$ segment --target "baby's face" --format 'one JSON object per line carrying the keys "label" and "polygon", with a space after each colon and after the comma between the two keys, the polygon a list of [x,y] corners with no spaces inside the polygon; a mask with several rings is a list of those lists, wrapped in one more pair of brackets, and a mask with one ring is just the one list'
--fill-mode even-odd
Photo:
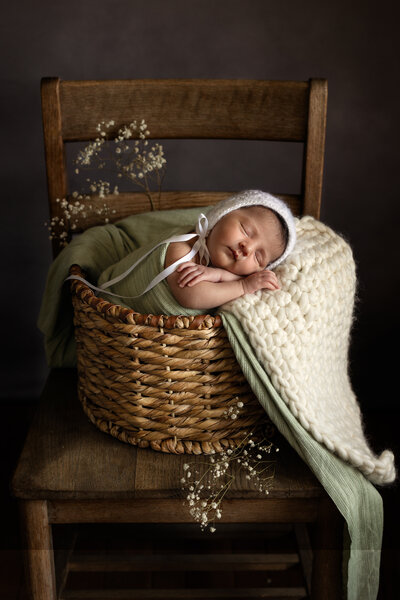
{"label": "baby's face", "polygon": [[284,250],[284,245],[280,233],[280,225],[278,219],[274,213],[268,209],[258,206],[238,209],[229,213],[218,221],[208,236],[207,245],[210,255],[212,266],[222,268],[238,275],[247,275],[265,269],[267,265],[281,256]]}

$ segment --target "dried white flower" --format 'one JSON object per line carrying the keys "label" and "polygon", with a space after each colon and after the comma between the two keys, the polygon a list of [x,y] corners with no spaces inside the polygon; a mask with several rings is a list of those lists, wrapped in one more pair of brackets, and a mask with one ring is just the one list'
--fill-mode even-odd
{"label": "dried white flower", "polygon": [[[194,520],[198,522],[202,530],[215,531],[215,522],[222,518],[223,499],[235,479],[235,472],[232,467],[235,463],[245,470],[245,478],[253,483],[255,489],[262,493],[267,493],[274,476],[274,462],[265,458],[273,445],[265,440],[256,443],[252,438],[252,432],[249,432],[239,445],[235,448],[228,448],[210,457],[206,471],[200,474],[195,467],[190,470],[194,473],[190,486],[187,478],[184,487],[188,486],[190,491],[186,498],[189,505],[189,511]],[[185,473],[189,473],[190,464],[186,463],[182,467]],[[233,407],[229,407],[226,412]]]}
{"label": "dried white flower", "polygon": [[[162,146],[154,142],[149,153],[147,137],[151,134],[144,119],[139,122],[133,121],[128,125],[121,125],[114,140],[115,146],[115,153],[111,153],[111,157],[107,156],[108,131],[115,126],[115,120],[102,121],[96,125],[98,136],[79,151],[74,162],[76,166],[75,173],[79,174],[90,169],[99,170],[105,170],[109,165],[115,172],[117,179],[124,177],[143,189],[149,200],[151,209],[154,210],[153,194],[151,190],[152,183],[156,183],[159,199],[161,192],[161,186],[165,171],[166,162]],[[78,226],[82,227],[82,222],[89,217],[93,209],[91,205],[87,206],[86,201],[90,200],[90,195],[84,194],[74,191],[71,196],[86,202],[79,207],[78,212],[71,209],[72,205],[67,199],[56,199],[63,212],[62,218],[57,220],[52,219],[50,223],[50,230],[52,239],[58,239],[63,247],[68,243],[68,230],[77,230]],[[91,192],[104,199],[111,194],[111,187],[108,181],[94,179],[87,176],[86,181]],[[116,210],[111,211],[109,205],[94,209],[96,213],[105,217],[105,223],[110,222],[109,215],[116,214]],[[119,188],[115,186],[112,194],[119,195]],[[80,211],[80,220],[76,217]]]}

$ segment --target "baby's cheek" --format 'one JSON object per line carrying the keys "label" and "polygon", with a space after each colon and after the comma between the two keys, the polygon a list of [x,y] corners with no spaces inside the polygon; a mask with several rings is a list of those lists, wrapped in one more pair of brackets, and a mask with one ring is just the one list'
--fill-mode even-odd
{"label": "baby's cheek", "polygon": [[237,270],[235,272],[236,274],[246,276],[250,275],[259,271],[257,269],[254,265],[248,264],[244,264],[239,262],[234,264],[237,266]]}
{"label": "baby's cheek", "polygon": [[239,266],[237,262],[234,263],[226,266],[225,269],[230,272],[236,275],[243,276],[250,274],[243,266]]}

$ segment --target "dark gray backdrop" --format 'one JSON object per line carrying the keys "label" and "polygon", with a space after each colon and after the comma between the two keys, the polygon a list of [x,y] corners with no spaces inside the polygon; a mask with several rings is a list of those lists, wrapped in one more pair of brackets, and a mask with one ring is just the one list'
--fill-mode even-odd
{"label": "dark gray backdrop", "polygon": [[[280,79],[304,80],[313,77],[327,77],[329,84],[328,123],[323,198],[322,219],[344,235],[354,249],[359,278],[358,301],[352,334],[351,377],[362,406],[395,408],[397,395],[394,391],[395,355],[391,343],[398,340],[398,226],[399,53],[395,0],[376,3],[365,0],[310,0],[142,0],[44,0],[16,0],[3,5],[1,23],[1,164],[2,348],[1,397],[37,397],[47,374],[41,335],[35,324],[51,255],[45,227],[47,205],[39,91],[40,77],[57,75],[65,79],[186,77]],[[163,189],[213,189],[230,190],[259,187],[269,191],[295,191],[299,175],[291,165],[299,149],[284,153],[280,144],[264,147],[220,143],[215,147],[193,141],[185,146],[167,145],[168,177]]]}

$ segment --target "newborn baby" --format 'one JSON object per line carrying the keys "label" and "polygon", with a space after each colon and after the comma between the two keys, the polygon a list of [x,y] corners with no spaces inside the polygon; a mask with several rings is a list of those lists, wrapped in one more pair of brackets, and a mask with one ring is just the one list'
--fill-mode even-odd
{"label": "newborn baby", "polygon": [[[91,287],[102,292],[133,301],[132,307],[138,310],[138,298],[144,296],[164,280],[177,303],[182,307],[195,310],[212,309],[241,296],[262,289],[279,290],[279,283],[272,269],[282,262],[293,249],[297,237],[293,216],[286,204],[277,198],[263,191],[249,190],[234,195],[220,202],[208,210],[206,215],[201,213],[195,228],[191,233],[173,236],[160,242],[148,251],[121,273],[101,284],[99,288]],[[166,246],[165,258],[159,273],[150,275],[145,287],[137,296],[120,295],[116,292],[105,291],[129,276],[140,263],[148,259],[155,249]],[[119,264],[125,264],[129,260],[126,256]],[[164,288],[159,288],[159,295]]]}
{"label": "newborn baby", "polygon": [[250,190],[231,197],[221,202],[211,209],[205,218],[207,224],[206,231],[197,241],[193,239],[187,241],[171,242],[166,252],[165,267],[169,267],[190,254],[196,244],[200,246],[199,251],[191,261],[180,263],[167,279],[173,295],[182,306],[198,309],[208,309],[216,307],[241,296],[262,289],[279,290],[279,282],[271,268],[277,266],[291,251],[295,242],[295,228],[293,218],[288,208],[283,202],[267,193]]}

